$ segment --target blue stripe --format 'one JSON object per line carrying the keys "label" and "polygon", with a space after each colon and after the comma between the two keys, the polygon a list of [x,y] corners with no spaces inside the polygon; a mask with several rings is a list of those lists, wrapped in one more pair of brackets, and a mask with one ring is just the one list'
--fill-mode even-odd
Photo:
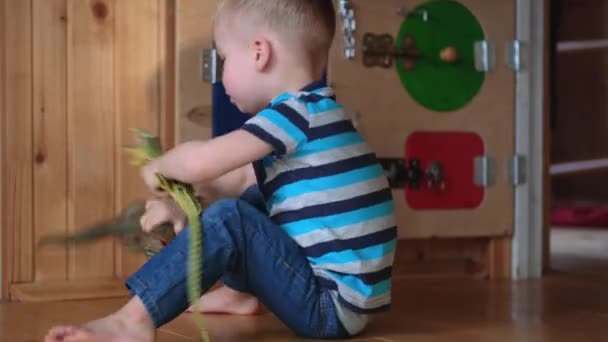
{"label": "blue stripe", "polygon": [[266,109],[257,114],[257,116],[264,117],[283,131],[292,139],[299,145],[303,142],[305,142],[307,138],[304,132],[300,129],[281,113],[275,110],[271,109]]}
{"label": "blue stripe", "polygon": [[309,128],[308,137],[309,141],[313,141],[319,139],[325,138],[333,135],[357,131],[352,124],[351,120],[345,120],[321,126]]}
{"label": "blue stripe", "polygon": [[321,204],[313,206],[308,206],[298,210],[282,212],[271,217],[274,222],[280,225],[296,222],[313,218],[325,217],[342,213],[351,212],[364,208],[368,208],[378,204],[387,202],[392,200],[392,194],[391,189],[387,188],[375,192],[356,197],[351,198],[344,200]]}
{"label": "blue stripe", "polygon": [[[367,314],[371,314],[384,312],[389,310],[391,305],[390,303],[382,306],[370,308],[362,308],[351,303],[347,301],[338,293],[338,298],[339,302],[352,311],[356,313]],[[318,277],[319,284],[323,287],[329,289],[334,290],[338,290],[337,284],[333,281],[322,277]]]}
{"label": "blue stripe", "polygon": [[280,103],[272,107],[272,108],[283,115],[289,122],[296,126],[299,130],[305,134],[309,129],[309,122],[296,111],[292,108],[284,103]]}
{"label": "blue stripe", "polygon": [[293,95],[289,93],[282,93],[271,101],[267,108],[269,108],[274,105],[278,103],[280,103],[289,99],[293,97]]}
{"label": "blue stripe", "polygon": [[281,140],[277,139],[258,126],[253,124],[245,124],[240,128],[256,136],[262,140],[273,146],[275,152],[279,155],[283,155],[286,151],[286,147]]}
{"label": "blue stripe", "polygon": [[397,237],[397,230],[395,226],[381,231],[366,235],[350,239],[342,240],[338,239],[324,242],[304,248],[304,253],[309,257],[313,257],[317,258],[332,252],[338,252],[349,249],[354,250],[362,249],[368,247],[385,243]]}
{"label": "blue stripe", "polygon": [[396,246],[396,240],[391,240],[391,241],[381,244],[358,250],[348,250],[326,254],[318,258],[308,258],[313,264],[344,264],[358,261],[373,260],[383,258],[394,250]]}
{"label": "blue stripe", "polygon": [[293,154],[291,158],[296,158],[310,155],[316,153],[324,152],[348,146],[359,144],[364,142],[364,138],[356,132],[350,132],[326,138],[312,141],[303,146],[303,148]]}
{"label": "blue stripe", "polygon": [[[284,172],[270,181],[265,186],[269,191],[273,192],[282,187],[302,181],[332,176],[345,173],[351,170],[356,170],[376,164],[377,162],[375,155],[371,153],[314,167],[308,167]],[[314,189],[318,189],[316,182],[314,185]]]}
{"label": "blue stripe", "polygon": [[334,229],[375,219],[388,216],[393,214],[395,209],[393,201],[387,201],[387,202],[370,207],[356,210],[351,212],[323,217],[319,217],[300,221],[286,224],[282,226],[290,236],[297,236],[321,229]]}
{"label": "blue stripe", "polygon": [[[306,101],[307,96],[302,97],[307,103],[307,108],[310,115],[313,115],[326,112],[336,110],[344,108],[332,99],[321,96],[319,101]],[[321,95],[314,94],[309,96],[315,96],[315,100],[317,99],[316,97]]]}
{"label": "blue stripe", "polygon": [[262,160],[263,165],[264,167],[269,168],[273,164],[276,159],[276,157],[271,155],[267,156],[265,156]]}

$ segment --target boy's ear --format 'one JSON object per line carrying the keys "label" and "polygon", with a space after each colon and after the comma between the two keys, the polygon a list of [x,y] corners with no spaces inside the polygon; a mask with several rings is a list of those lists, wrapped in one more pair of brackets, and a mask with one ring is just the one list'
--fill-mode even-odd
{"label": "boy's ear", "polygon": [[272,52],[272,46],[269,40],[261,36],[255,39],[254,45],[255,63],[257,71],[262,71],[266,69],[270,61],[270,57]]}

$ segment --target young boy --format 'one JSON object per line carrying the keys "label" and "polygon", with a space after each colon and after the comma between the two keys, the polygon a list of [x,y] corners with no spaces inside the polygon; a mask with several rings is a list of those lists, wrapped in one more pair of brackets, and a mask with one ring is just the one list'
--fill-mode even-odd
{"label": "young boy", "polygon": [[[345,338],[358,334],[365,328],[370,314],[386,310],[390,303],[391,272],[397,233],[391,193],[381,167],[366,143],[353,127],[345,110],[336,101],[332,90],[317,83],[326,65],[335,29],[335,12],[331,0],[220,0],[214,23],[215,42],[224,62],[223,82],[228,94],[241,111],[256,114],[238,130],[206,142],[196,141],[181,144],[142,169],[142,176],[149,189],[157,191],[156,173],[187,183],[199,184],[222,199],[213,203],[201,217],[204,241],[202,285],[204,293],[220,279],[225,287],[201,297],[202,311],[252,314],[260,308],[258,300],[299,336],[315,338]],[[186,281],[187,277],[188,233],[182,214],[165,198],[150,200],[141,225],[147,230],[163,222],[173,222],[179,235],[126,281],[133,299],[116,313],[81,327],[56,327],[49,332],[46,341],[152,341],[155,328],[172,320],[188,308]]]}

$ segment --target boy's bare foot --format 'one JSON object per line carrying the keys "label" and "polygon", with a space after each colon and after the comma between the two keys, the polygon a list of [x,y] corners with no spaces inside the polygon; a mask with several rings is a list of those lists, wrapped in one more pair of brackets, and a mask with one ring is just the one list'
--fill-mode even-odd
{"label": "boy's bare foot", "polygon": [[58,326],[51,329],[45,338],[45,342],[77,342],[81,341],[100,342],[150,342],[154,340],[154,326],[142,302],[138,297],[134,297],[128,304],[117,312],[110,315],[104,318],[87,323],[81,327],[73,326]]}
{"label": "boy's bare foot", "polygon": [[[225,285],[202,296],[197,307],[198,310],[203,313],[219,313],[239,315],[255,315],[262,314],[264,311],[262,305],[256,297],[246,293],[236,291],[226,286]],[[186,311],[192,312],[193,308],[191,307]]]}

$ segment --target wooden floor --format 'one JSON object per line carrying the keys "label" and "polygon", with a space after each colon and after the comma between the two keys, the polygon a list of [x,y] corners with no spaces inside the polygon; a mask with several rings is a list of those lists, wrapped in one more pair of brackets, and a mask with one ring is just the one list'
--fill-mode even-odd
{"label": "wooden floor", "polygon": [[[553,240],[557,250],[563,251],[554,256],[557,271],[551,272],[542,280],[513,283],[503,281],[499,282],[477,279],[415,279],[397,276],[394,283],[394,308],[390,313],[380,316],[372,322],[366,334],[355,340],[380,342],[399,341],[418,342],[435,341],[484,341],[499,342],[503,341],[532,342],[542,341],[561,342],[608,341],[608,275],[601,267],[597,273],[588,268],[578,273],[577,258],[567,257],[566,238],[575,233],[564,231]],[[39,341],[48,328],[55,324],[78,323],[105,315],[122,305],[123,299],[85,302],[70,302],[51,304],[29,304],[7,303],[0,304],[0,342]],[[205,316],[205,322],[213,341],[299,341],[271,315],[253,318],[222,316]],[[197,332],[188,316],[183,316],[159,330],[158,341],[196,341]]]}

